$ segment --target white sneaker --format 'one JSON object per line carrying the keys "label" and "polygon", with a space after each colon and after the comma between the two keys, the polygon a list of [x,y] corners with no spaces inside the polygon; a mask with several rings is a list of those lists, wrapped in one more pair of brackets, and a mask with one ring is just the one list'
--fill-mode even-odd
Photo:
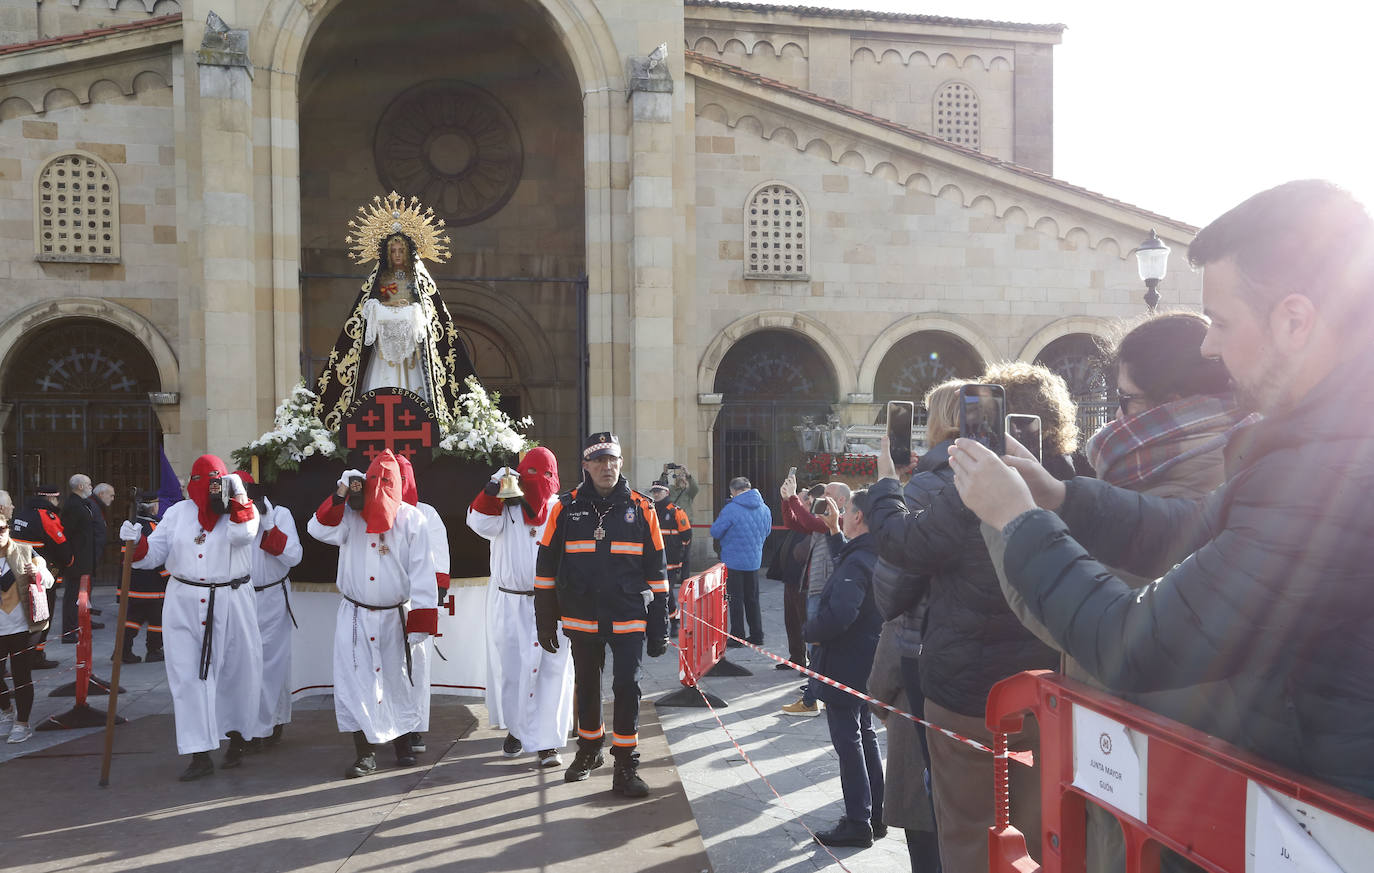
{"label": "white sneaker", "polygon": [[9,735],[7,742],[11,744],[17,744],[25,742],[32,737],[33,731],[30,725],[15,723]]}

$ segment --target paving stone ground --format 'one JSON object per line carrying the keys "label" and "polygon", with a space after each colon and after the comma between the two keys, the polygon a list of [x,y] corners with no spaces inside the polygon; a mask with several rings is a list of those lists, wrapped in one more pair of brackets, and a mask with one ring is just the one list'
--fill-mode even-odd
{"label": "paving stone ground", "polygon": [[[271,774],[251,758],[248,766],[193,785],[207,796],[187,799],[174,778],[186,761],[173,753],[170,697],[162,664],[128,665],[122,669],[119,712],[132,720],[120,729],[110,791],[132,790],[151,799],[130,807],[123,817],[154,834],[171,833],[167,846],[142,855],[136,841],[109,851],[101,841],[136,828],[97,823],[80,799],[98,791],[99,730],[40,733],[23,745],[0,744],[0,793],[32,792],[34,783],[71,785],[48,793],[40,823],[25,823],[25,852],[6,857],[6,870],[121,869],[231,870],[261,859],[253,844],[289,851],[295,867],[241,867],[259,872],[268,869],[358,871],[374,869],[492,871],[586,869],[589,860],[607,873],[623,869],[656,873],[793,873],[848,870],[858,873],[909,869],[902,830],[894,829],[870,850],[834,849],[841,864],[813,842],[801,822],[816,830],[831,826],[841,814],[838,766],[823,719],[782,716],[780,706],[797,698],[800,678],[750,650],[731,650],[729,659],[753,672],[745,677],[707,677],[702,685],[729,705],[713,714],[705,708],[645,707],[643,774],[655,790],[649,802],[630,805],[609,795],[609,765],[582,786],[569,786],[526,762],[512,766],[498,757],[501,734],[487,727],[481,700],[435,696],[439,735],[418,770],[389,772],[361,793],[335,775],[348,758],[347,741],[332,729],[332,697],[302,699],[295,706],[291,774]],[[71,698],[49,698],[48,691],[72,679],[73,646],[51,645],[62,667],[40,673],[33,723],[71,707]],[[647,702],[679,689],[675,649],[647,662],[642,685]],[[785,653],[780,585],[766,582],[762,594],[767,649]],[[95,633],[96,674],[108,679],[114,625]],[[66,835],[80,836],[80,850],[44,861],[39,844],[65,845]],[[95,603],[114,616],[113,592],[97,588]],[[754,764],[751,768],[726,734],[727,728]],[[774,797],[754,766],[783,797]]]}

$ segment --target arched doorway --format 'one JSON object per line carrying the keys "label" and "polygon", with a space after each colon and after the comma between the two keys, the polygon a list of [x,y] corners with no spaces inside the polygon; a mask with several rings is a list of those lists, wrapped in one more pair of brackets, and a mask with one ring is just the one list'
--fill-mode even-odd
{"label": "arched doorway", "polygon": [[809,418],[823,422],[837,398],[836,374],[817,348],[807,338],[788,330],[763,330],[745,336],[726,352],[717,371],[714,390],[723,396],[713,433],[714,476],[717,512],[728,496],[728,481],[737,476],[746,476],[771,505],[789,466],[803,466],[804,457],[796,428]]}
{"label": "arched doorway", "polygon": [[1110,369],[1100,340],[1090,334],[1074,333],[1059,338],[1046,345],[1034,362],[1043,365],[1063,377],[1078,408],[1078,421],[1081,431],[1085,436],[1094,432],[1114,416],[1116,405],[1112,397],[1115,387],[1115,378]]}
{"label": "arched doorway", "polygon": [[[309,39],[300,69],[299,102],[302,347],[303,377],[313,385],[370,265],[351,264],[344,239],[357,207],[390,190],[419,199],[445,221],[452,255],[445,264],[428,264],[485,385],[535,419],[540,442],[572,457],[580,443],[578,419],[584,343],[581,301],[587,273],[584,142],[584,96],[569,52],[541,3],[503,0],[466,0],[459,9],[443,0],[413,0],[404,4],[342,3],[332,6]],[[485,337],[474,326],[491,322],[492,296],[500,297],[535,326],[544,345],[530,349],[522,333],[499,327]],[[525,390],[514,390],[505,364],[515,361]]]}
{"label": "arched doorway", "polygon": [[134,336],[105,322],[90,318],[66,318],[48,323],[23,340],[7,358],[0,395],[12,408],[4,431],[6,481],[16,504],[22,506],[40,485],[54,485],[64,490],[71,474],[86,473],[94,483],[107,482],[114,486],[117,496],[127,494],[131,486],[156,489],[163,432],[148,395],[161,389],[153,356]]}
{"label": "arched doorway", "polygon": [[879,365],[874,384],[874,402],[881,404],[875,423],[886,423],[886,402],[892,400],[912,401],[917,406],[917,425],[923,425],[925,418],[923,399],[928,390],[941,382],[954,378],[975,379],[984,368],[982,357],[966,342],[953,334],[942,331],[922,331],[905,337],[892,346]]}

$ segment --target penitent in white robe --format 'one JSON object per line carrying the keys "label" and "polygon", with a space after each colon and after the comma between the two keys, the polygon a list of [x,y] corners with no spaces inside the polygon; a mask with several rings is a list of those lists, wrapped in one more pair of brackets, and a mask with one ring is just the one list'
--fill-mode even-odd
{"label": "penitent in white robe", "polygon": [[535,559],[544,525],[527,525],[521,506],[504,506],[500,516],[487,515],[468,509],[467,526],[490,542],[490,576],[487,599],[487,706],[492,727],[507,729],[529,751],[564,748],[571,724],[573,702],[573,670],[567,641],[552,655],[538,645],[533,596],[500,591],[533,591]]}
{"label": "penitent in white robe", "polygon": [[169,574],[162,619],[166,671],[173,700],[178,751],[183,754],[215,750],[229,731],[238,731],[246,738],[265,735],[259,718],[262,671],[262,648],[253,587],[246,581],[237,588],[214,588],[214,617],[210,666],[205,680],[200,679],[201,652],[211,590],[186,584],[178,580],[211,583],[249,577],[252,545],[260,524],[256,511],[249,521],[234,524],[227,516],[220,517],[201,543],[194,542],[202,531],[195,502],[186,499],[172,506],[148,539],[148,552],[133,566],[148,570],[164,564]]}
{"label": "penitent in white robe", "polygon": [[[254,589],[270,586],[256,592],[258,625],[263,648],[263,671],[260,719],[269,731],[276,725],[290,723],[292,711],[290,682],[293,622],[288,609],[291,583],[287,575],[302,559],[302,547],[294,519],[288,509],[268,503],[258,534],[253,541],[251,571]],[[274,527],[286,537],[285,545],[279,555],[274,555],[262,548],[263,539]]]}
{"label": "penitent in white robe", "polygon": [[[415,709],[412,715],[418,726],[413,729],[421,733],[429,730],[431,691],[430,673],[432,650],[437,641],[428,636],[423,642],[412,648],[415,688],[424,690],[414,696]],[[437,601],[438,577],[441,573],[447,579],[449,567],[449,551],[446,527],[435,509],[429,504],[421,502],[415,505],[425,518],[435,572],[434,585],[435,591],[434,596]]]}
{"label": "penitent in white robe", "polygon": [[405,650],[410,648],[412,660],[424,644],[408,645],[403,621],[395,608],[366,609],[353,602],[386,607],[404,606],[408,609],[436,609],[437,593],[427,525],[421,512],[408,504],[400,504],[392,529],[380,535],[366,532],[366,522],[358,512],[345,508],[342,521],[336,526],[324,525],[317,514],[310,518],[307,531],[318,540],[340,547],[336,583],[343,596],[336,619],[333,672],[337,727],[343,732],[362,731],[370,743],[386,743],[405,733],[419,730],[417,696],[429,693],[417,674],[413,685],[407,672]]}

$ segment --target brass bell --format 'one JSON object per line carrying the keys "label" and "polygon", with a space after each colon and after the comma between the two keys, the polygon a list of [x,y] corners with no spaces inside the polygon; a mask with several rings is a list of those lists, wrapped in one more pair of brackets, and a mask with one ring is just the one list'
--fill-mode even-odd
{"label": "brass bell", "polygon": [[525,495],[519,485],[519,479],[516,474],[508,471],[500,480],[500,488],[496,497],[503,500],[520,498]]}

